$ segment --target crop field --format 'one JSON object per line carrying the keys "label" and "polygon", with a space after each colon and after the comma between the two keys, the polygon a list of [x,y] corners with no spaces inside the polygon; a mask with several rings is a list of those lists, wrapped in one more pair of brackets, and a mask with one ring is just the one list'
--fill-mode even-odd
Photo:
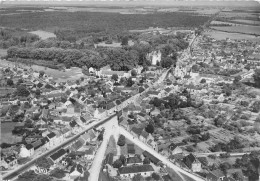
{"label": "crop field", "polygon": [[15,137],[17,136],[12,135],[12,130],[13,130],[15,126],[17,126],[21,125],[21,123],[13,122],[3,122],[5,123],[1,123],[1,143],[15,143],[21,141],[21,138],[19,137]]}
{"label": "crop field", "polygon": [[241,33],[247,34],[260,35],[260,26],[252,26],[246,25],[242,25],[240,26],[234,26],[218,27],[214,27],[215,30],[226,31],[226,32]]}
{"label": "crop field", "polygon": [[57,36],[53,33],[45,31],[41,31],[39,30],[37,31],[33,31],[29,32],[29,33],[37,35],[42,39],[44,40],[50,38],[56,37]]}
{"label": "crop field", "polygon": [[234,17],[237,18],[256,18],[259,14],[254,13],[250,13],[236,12],[220,12],[219,16],[221,17],[230,18]]}
{"label": "crop field", "polygon": [[241,19],[240,19],[231,20],[234,22],[237,23],[242,23],[254,25],[260,25],[260,21],[249,20]]}
{"label": "crop field", "polygon": [[252,35],[241,34],[237,33],[229,33],[220,31],[212,30],[213,31],[206,32],[203,34],[208,35],[217,40],[226,40],[224,39],[228,38],[236,40],[242,40],[242,39],[254,41],[260,42],[260,37],[256,37]]}

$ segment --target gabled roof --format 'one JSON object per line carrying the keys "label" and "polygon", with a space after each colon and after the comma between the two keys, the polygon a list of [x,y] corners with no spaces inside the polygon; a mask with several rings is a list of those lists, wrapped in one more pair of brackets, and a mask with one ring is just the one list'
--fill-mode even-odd
{"label": "gabled roof", "polygon": [[143,130],[140,136],[145,137],[143,138],[148,138],[149,134],[149,133],[144,130]]}
{"label": "gabled roof", "polygon": [[127,159],[127,163],[130,164],[142,163],[142,161],[140,157],[136,156],[132,157],[128,157]]}
{"label": "gabled roof", "polygon": [[122,167],[118,169],[119,173],[122,174],[138,173],[145,172],[153,172],[154,170],[152,166],[147,164],[148,165],[136,165],[135,167],[135,165],[127,167]]}
{"label": "gabled roof", "polygon": [[143,154],[145,157],[149,158],[152,162],[156,164],[160,162],[160,160],[156,157],[150,153],[146,151],[144,151]]}
{"label": "gabled roof", "polygon": [[77,171],[82,174],[84,171],[84,169],[82,165],[78,164],[75,165],[71,168],[70,173],[75,172],[73,171]]}
{"label": "gabled roof", "polygon": [[50,133],[46,136],[50,139],[55,137],[57,135],[53,132]]}
{"label": "gabled roof", "polygon": [[25,146],[27,150],[29,150],[35,147],[32,146],[34,145],[28,144],[26,144]]}
{"label": "gabled roof", "polygon": [[191,167],[191,165],[196,162],[198,162],[197,158],[191,153],[190,154],[185,157],[184,157],[183,161],[190,169]]}
{"label": "gabled roof", "polygon": [[66,154],[66,151],[64,149],[60,149],[60,150],[50,156],[50,158],[54,161],[61,157],[62,156]]}
{"label": "gabled roof", "polygon": [[16,160],[16,159],[15,155],[11,155],[5,158],[4,159],[6,163],[9,163],[15,160]]}
{"label": "gabled roof", "polygon": [[75,127],[77,124],[78,123],[74,120],[69,123],[69,124],[71,127]]}
{"label": "gabled roof", "polygon": [[134,127],[130,130],[139,136],[142,132],[143,130],[143,128],[140,128]]}
{"label": "gabled roof", "polygon": [[135,149],[134,144],[127,144],[127,148],[128,154],[135,154]]}

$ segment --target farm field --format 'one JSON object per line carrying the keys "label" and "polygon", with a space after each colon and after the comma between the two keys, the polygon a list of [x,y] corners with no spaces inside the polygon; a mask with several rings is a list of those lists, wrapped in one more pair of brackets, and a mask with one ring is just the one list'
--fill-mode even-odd
{"label": "farm field", "polygon": [[219,17],[232,18],[232,17],[239,18],[256,18],[258,17],[257,14],[253,13],[249,13],[235,12],[220,12]]}
{"label": "farm field", "polygon": [[215,31],[216,30],[231,32],[238,33],[253,34],[260,35],[260,26],[256,26],[243,25],[239,26],[235,26],[219,27],[214,27]]}
{"label": "farm field", "polygon": [[227,38],[239,40],[244,40],[242,39],[248,40],[260,42],[260,37],[256,37],[252,35],[241,34],[237,33],[229,33],[220,31],[212,30],[204,33],[204,34],[208,35],[217,40],[225,40]]}
{"label": "farm field", "polygon": [[23,123],[11,122],[5,122],[1,123],[1,144],[4,143],[11,143],[9,144],[15,143],[21,141],[21,139],[22,138],[18,137],[12,135],[12,131],[15,126],[21,126],[22,124]]}
{"label": "farm field", "polygon": [[232,20],[232,22],[239,23],[244,23],[254,25],[260,25],[260,21],[249,20],[241,19],[234,19],[236,20]]}
{"label": "farm field", "polygon": [[38,31],[33,31],[29,32],[29,33],[37,35],[42,39],[44,40],[50,38],[56,37],[57,36],[53,33],[45,31],[37,30]]}

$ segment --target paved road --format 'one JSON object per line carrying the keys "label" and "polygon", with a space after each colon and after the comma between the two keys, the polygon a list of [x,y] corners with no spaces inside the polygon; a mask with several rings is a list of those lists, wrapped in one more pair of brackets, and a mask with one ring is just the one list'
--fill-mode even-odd
{"label": "paved road", "polygon": [[8,174],[3,175],[2,179],[5,180],[10,180],[16,177],[22,173],[27,170],[32,166],[35,164],[36,160],[42,157],[47,157],[55,152],[61,148],[65,147],[66,146],[71,143],[77,139],[87,131],[104,123],[107,122],[113,118],[116,117],[116,114],[114,114],[109,117],[99,121],[91,123],[92,124],[87,125],[87,126],[83,131],[76,135],[71,138],[63,143],[50,150],[36,158],[27,163],[23,166],[17,169],[13,170],[12,171],[7,173]]}
{"label": "paved road", "polygon": [[103,164],[102,163],[104,159],[105,154],[109,140],[110,136],[115,134],[119,134],[117,132],[118,125],[118,121],[117,117],[113,117],[111,120],[102,125],[105,129],[105,131],[103,137],[103,141],[98,150],[96,154],[91,167],[89,171],[90,174],[89,179],[91,181],[98,181],[99,177],[99,174]]}
{"label": "paved road", "polygon": [[120,127],[119,130],[120,130],[120,134],[124,135],[125,137],[134,143],[142,149],[147,151],[156,157],[160,160],[166,165],[174,170],[179,176],[185,180],[181,174],[179,173],[181,173],[197,181],[205,181],[205,179],[203,179],[186,171],[175,165],[171,162],[165,157],[161,155],[150,147],[146,145],[146,144],[142,142],[138,139],[137,138],[133,138],[133,136],[128,132],[124,129]]}

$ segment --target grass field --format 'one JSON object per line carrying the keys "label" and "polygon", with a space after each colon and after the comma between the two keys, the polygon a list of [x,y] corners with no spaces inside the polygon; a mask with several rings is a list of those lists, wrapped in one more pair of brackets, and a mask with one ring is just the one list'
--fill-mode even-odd
{"label": "grass field", "polygon": [[226,40],[224,39],[229,38],[235,40],[242,40],[242,39],[254,41],[260,42],[260,37],[256,37],[252,35],[241,34],[237,33],[229,33],[220,31],[212,30],[213,31],[206,32],[203,34],[208,35],[212,37],[217,40]]}
{"label": "grass field", "polygon": [[53,33],[39,30],[35,31],[33,31],[29,32],[29,33],[37,35],[42,39],[44,40],[50,38],[56,37],[57,36]]}
{"label": "grass field", "polygon": [[242,23],[254,25],[260,25],[260,21],[249,20],[241,19],[236,19],[231,21],[237,23]]}
{"label": "grass field", "polygon": [[12,131],[15,126],[19,126],[23,124],[15,122],[3,122],[5,123],[1,123],[1,143],[14,143],[19,142],[21,141],[21,137],[17,137],[12,135]]}
{"label": "grass field", "polygon": [[223,27],[214,27],[215,30],[217,30],[229,32],[238,33],[251,34],[260,35],[260,26],[255,26],[245,25],[241,25],[239,26],[229,26],[225,27],[227,26]]}

